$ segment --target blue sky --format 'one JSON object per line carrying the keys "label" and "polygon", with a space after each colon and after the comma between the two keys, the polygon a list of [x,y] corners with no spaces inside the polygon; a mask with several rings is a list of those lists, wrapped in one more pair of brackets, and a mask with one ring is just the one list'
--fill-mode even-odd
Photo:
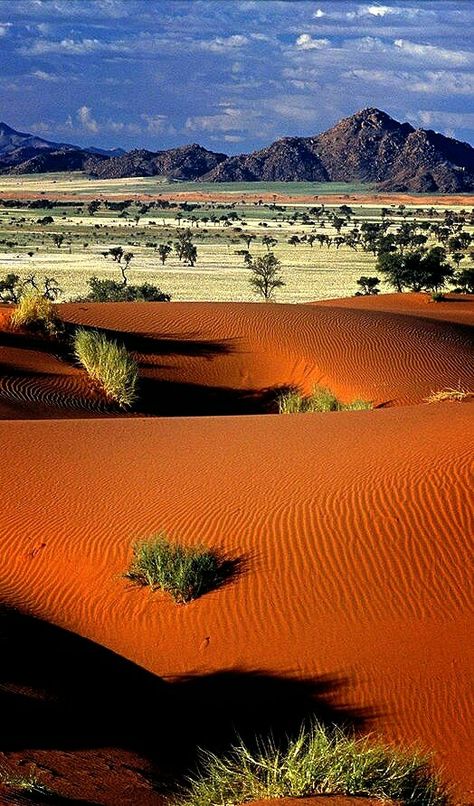
{"label": "blue sky", "polygon": [[365,3],[349,0],[77,0],[0,0],[0,118],[17,129],[35,132],[46,138],[87,145],[142,147],[157,150],[191,142],[232,154],[259,148],[285,135],[313,135],[365,106],[378,106],[396,118],[474,143],[474,56],[472,48],[474,4],[473,0],[369,0]]}

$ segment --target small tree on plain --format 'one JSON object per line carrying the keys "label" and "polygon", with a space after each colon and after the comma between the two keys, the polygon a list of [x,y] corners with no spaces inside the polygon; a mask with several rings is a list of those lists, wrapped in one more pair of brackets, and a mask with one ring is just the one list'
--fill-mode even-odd
{"label": "small tree on plain", "polygon": [[158,251],[162,265],[164,265],[168,257],[172,250],[172,248],[170,244],[166,243],[163,243],[158,245]]}
{"label": "small tree on plain", "polygon": [[281,264],[274,254],[270,252],[262,256],[256,258],[249,263],[249,267],[251,271],[251,276],[249,281],[255,292],[262,296],[266,302],[273,298],[276,289],[284,286],[285,282],[280,274]]}
{"label": "small tree on plain", "polygon": [[380,290],[378,287],[380,283],[380,279],[376,277],[370,277],[362,276],[357,280],[357,284],[361,290],[356,292],[355,296],[376,295],[378,294]]}

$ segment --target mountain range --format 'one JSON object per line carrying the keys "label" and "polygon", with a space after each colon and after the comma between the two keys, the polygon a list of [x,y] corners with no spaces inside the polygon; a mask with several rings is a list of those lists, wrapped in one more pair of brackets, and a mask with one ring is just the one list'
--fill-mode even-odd
{"label": "mountain range", "polygon": [[16,131],[0,122],[0,174],[17,174],[62,171],[83,171],[92,177],[101,179],[146,176],[159,176],[174,180],[188,180],[212,182],[255,181],[326,181],[375,183],[381,190],[404,192],[474,192],[474,148],[468,144],[430,130],[416,129],[408,123],[400,123],[378,108],[368,108],[342,120],[325,132],[311,137],[285,137],[255,152],[233,156],[210,151],[197,144],[193,144],[156,152],[142,149],[125,152],[120,149],[110,151],[51,142],[31,134]]}

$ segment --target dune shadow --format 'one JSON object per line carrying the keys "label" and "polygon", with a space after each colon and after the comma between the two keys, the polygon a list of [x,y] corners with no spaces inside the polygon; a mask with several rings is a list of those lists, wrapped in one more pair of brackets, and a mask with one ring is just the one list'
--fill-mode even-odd
{"label": "dune shadow", "polygon": [[139,399],[135,409],[135,413],[152,416],[211,416],[276,413],[278,409],[276,401],[282,390],[281,386],[262,389],[241,389],[223,386],[215,386],[177,381],[173,381],[142,377],[139,383]]}
{"label": "dune shadow", "polygon": [[277,741],[296,734],[303,723],[315,718],[327,725],[343,725],[359,730],[375,716],[374,712],[350,708],[343,697],[350,681],[338,675],[306,679],[273,675],[263,670],[228,669],[207,674],[195,674],[167,680],[158,677],[100,645],[37,619],[4,609],[0,616],[0,702],[2,717],[0,752],[7,754],[28,749],[62,751],[116,747],[136,753],[153,766],[155,780],[165,788],[195,765],[200,747],[222,753],[234,743],[237,735],[251,745],[260,736],[272,734]]}
{"label": "dune shadow", "polygon": [[144,333],[106,328],[86,325],[73,325],[66,323],[67,331],[71,337],[78,326],[85,330],[100,330],[107,338],[115,340],[125,346],[128,351],[140,354],[136,357],[153,355],[160,356],[175,356],[199,357],[211,359],[215,356],[230,353],[234,348],[235,339],[210,340],[200,338],[199,332],[184,332],[162,336],[156,333]]}

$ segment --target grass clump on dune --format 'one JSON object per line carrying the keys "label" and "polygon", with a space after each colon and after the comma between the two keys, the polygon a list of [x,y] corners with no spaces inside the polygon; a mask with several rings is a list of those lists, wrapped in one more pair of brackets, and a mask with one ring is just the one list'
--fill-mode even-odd
{"label": "grass clump on dune", "polygon": [[24,328],[28,330],[37,331],[46,335],[57,336],[61,328],[59,318],[56,313],[56,308],[53,302],[45,298],[42,294],[32,291],[22,296],[11,316],[11,324],[13,328]]}
{"label": "grass clump on dune", "polygon": [[456,388],[445,388],[435,392],[431,392],[429,396],[425,398],[425,402],[430,403],[435,403],[447,401],[459,402],[474,397],[474,392],[465,389],[460,387]]}
{"label": "grass clump on dune", "polygon": [[311,728],[301,731],[298,737],[287,742],[284,748],[279,748],[273,740],[259,743],[256,752],[241,743],[231,749],[228,755],[221,757],[211,753],[202,753],[202,773],[197,777],[189,779],[187,791],[179,801],[181,806],[234,806],[261,799],[309,797],[315,795],[363,796],[372,798],[394,800],[410,806],[444,806],[448,801],[447,791],[430,769],[426,758],[414,753],[403,753],[390,748],[371,744],[367,738],[356,739],[335,728],[330,730],[316,722]]}
{"label": "grass clump on dune", "polygon": [[370,402],[358,399],[346,404],[341,402],[330,389],[323,387],[315,386],[310,396],[303,396],[299,392],[292,390],[286,392],[279,396],[278,401],[278,409],[280,414],[311,413],[336,411],[363,410],[371,409],[372,405]]}
{"label": "grass clump on dune", "polygon": [[150,538],[136,543],[133,548],[133,558],[126,577],[139,584],[149,586],[154,590],[158,589],[169,593],[176,603],[187,603],[220,586],[228,578],[235,564],[228,560],[224,560],[211,550],[203,547],[190,547],[169,541],[164,532]]}
{"label": "grass clump on dune", "polygon": [[79,328],[76,332],[74,338],[74,352],[76,357],[93,380],[98,382],[108,397],[123,408],[131,407],[137,398],[136,390],[138,377],[138,368],[136,362],[123,345],[119,345],[116,341],[108,339],[105,334],[98,331]]}

